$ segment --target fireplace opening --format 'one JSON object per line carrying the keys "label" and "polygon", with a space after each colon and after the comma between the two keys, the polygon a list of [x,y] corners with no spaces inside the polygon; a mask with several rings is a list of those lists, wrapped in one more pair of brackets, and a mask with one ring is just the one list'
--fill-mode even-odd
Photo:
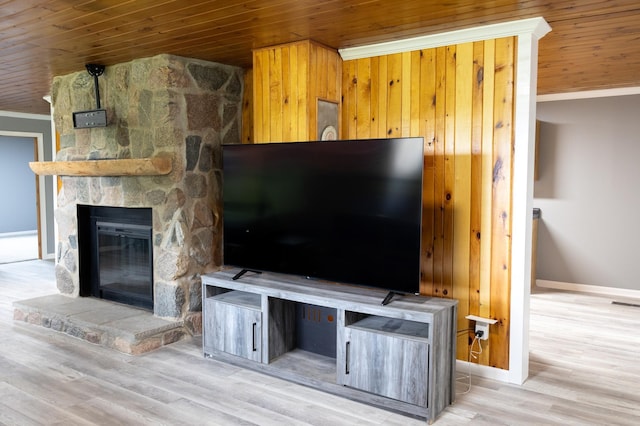
{"label": "fireplace opening", "polygon": [[151,209],[127,208],[78,205],[78,240],[80,267],[80,295],[97,297],[147,309],[153,311],[153,260],[152,237],[152,218]]}

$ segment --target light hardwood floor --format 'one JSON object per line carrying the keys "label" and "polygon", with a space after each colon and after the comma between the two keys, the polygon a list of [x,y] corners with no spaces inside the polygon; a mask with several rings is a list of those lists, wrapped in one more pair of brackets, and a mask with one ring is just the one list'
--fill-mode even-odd
{"label": "light hardwood floor", "polygon": [[[318,425],[411,425],[423,422],[211,360],[202,359],[200,339],[182,341],[141,356],[131,357],[46,329],[12,321],[11,302],[56,292],[52,263],[44,260],[0,265],[0,425],[119,425],[225,425],[248,424],[271,425],[307,424]],[[476,378],[469,393],[458,395],[456,403],[437,419],[436,425],[522,425],[527,424],[640,425],[640,358],[637,352],[640,342],[638,335],[640,308],[612,304],[608,297],[562,292],[545,291],[532,295],[531,307],[531,376],[522,387]],[[459,392],[466,387],[461,382]]]}
{"label": "light hardwood floor", "polygon": [[18,262],[28,260],[33,260],[38,258],[38,236],[36,231],[31,232],[17,233],[5,234],[7,233],[0,234],[0,264]]}

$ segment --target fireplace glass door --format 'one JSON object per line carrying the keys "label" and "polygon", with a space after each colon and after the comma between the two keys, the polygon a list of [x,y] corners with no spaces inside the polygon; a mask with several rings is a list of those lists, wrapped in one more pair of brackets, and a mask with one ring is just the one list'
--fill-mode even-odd
{"label": "fireplace glass door", "polygon": [[151,232],[151,227],[144,225],[96,221],[97,244],[98,286],[101,298],[138,306],[149,309],[153,309],[153,300]]}

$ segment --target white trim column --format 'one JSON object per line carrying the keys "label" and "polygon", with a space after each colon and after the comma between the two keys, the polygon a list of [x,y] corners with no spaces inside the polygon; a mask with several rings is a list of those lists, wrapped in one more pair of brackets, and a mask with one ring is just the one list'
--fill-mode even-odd
{"label": "white trim column", "polygon": [[509,382],[519,384],[523,383],[529,375],[529,331],[532,247],[532,224],[535,147],[538,39],[534,34],[523,34],[518,36],[517,49],[517,56],[514,141],[515,145],[513,163],[512,200],[512,239],[511,262],[511,308],[509,368]]}

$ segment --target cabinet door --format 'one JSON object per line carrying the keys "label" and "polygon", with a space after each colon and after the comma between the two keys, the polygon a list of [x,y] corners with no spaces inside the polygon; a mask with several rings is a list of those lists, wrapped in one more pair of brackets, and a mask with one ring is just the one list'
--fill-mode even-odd
{"label": "cabinet door", "polygon": [[256,361],[261,361],[261,312],[258,310],[221,302],[209,297],[205,302],[205,310],[206,314],[204,332],[204,343],[205,349],[210,348]]}
{"label": "cabinet door", "polygon": [[362,330],[347,327],[345,331],[345,346],[344,384],[348,386],[383,396],[425,407],[427,406],[429,344],[424,341],[410,339],[405,337]]}

